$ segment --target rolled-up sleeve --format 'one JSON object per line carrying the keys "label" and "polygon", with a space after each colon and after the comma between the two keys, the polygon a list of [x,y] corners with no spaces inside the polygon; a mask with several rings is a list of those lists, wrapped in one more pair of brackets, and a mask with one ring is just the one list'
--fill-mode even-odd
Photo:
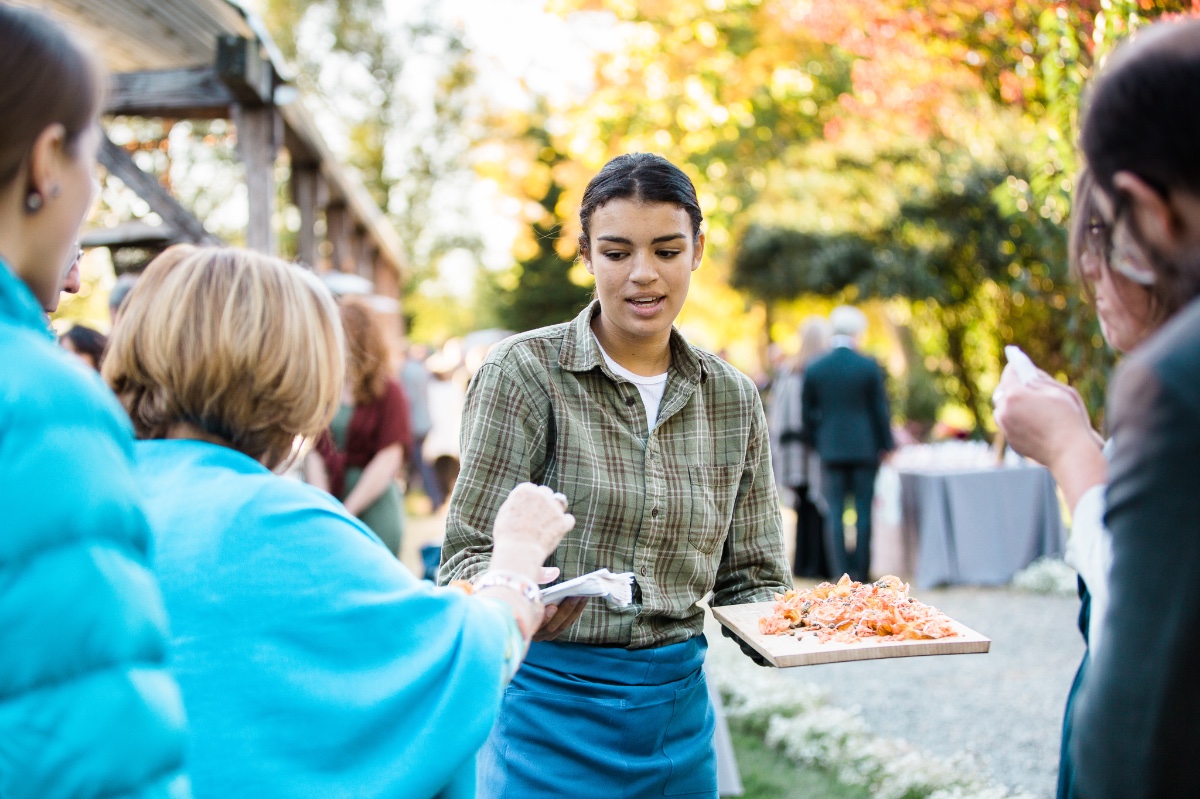
{"label": "rolled-up sleeve", "polygon": [[544,414],[528,397],[526,389],[495,363],[486,363],[475,376],[468,390],[460,436],[461,468],[448,511],[439,582],[445,584],[458,579],[470,580],[486,569],[491,555],[493,526],[499,508],[514,486],[530,480],[538,462],[544,458],[547,423]]}
{"label": "rolled-up sleeve", "polygon": [[769,436],[761,401],[754,393],[754,421],[751,428],[745,468],[739,486],[733,514],[714,588],[713,605],[717,606],[770,600],[774,594],[791,588],[792,584],[786,568],[779,501],[772,473]]}

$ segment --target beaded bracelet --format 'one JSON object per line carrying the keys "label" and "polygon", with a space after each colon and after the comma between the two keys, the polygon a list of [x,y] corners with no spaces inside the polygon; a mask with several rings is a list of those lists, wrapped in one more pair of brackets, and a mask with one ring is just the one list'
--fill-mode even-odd
{"label": "beaded bracelet", "polygon": [[[535,619],[540,619],[544,608],[541,591],[535,582],[525,576],[514,572],[500,571],[487,571],[475,579],[472,584],[476,592],[487,587],[503,587],[517,592],[533,605]],[[522,620],[518,618],[518,625],[521,629],[522,634],[528,639],[532,634],[533,630],[526,630]]]}

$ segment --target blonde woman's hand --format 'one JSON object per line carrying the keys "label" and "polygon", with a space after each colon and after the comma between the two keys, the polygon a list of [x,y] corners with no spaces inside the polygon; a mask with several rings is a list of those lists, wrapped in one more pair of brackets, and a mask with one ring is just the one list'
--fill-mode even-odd
{"label": "blonde woman's hand", "polygon": [[575,526],[575,518],[567,512],[567,501],[564,495],[553,492],[550,488],[523,482],[514,488],[499,510],[493,529],[493,551],[490,567],[497,570],[511,571],[526,575],[535,582],[542,582],[542,563],[552,554],[565,534]]}

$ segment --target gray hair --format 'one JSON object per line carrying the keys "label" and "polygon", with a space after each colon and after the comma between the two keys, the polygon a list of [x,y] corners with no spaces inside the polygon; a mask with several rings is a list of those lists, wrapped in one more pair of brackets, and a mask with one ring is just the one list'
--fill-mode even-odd
{"label": "gray hair", "polygon": [[864,313],[853,306],[838,306],[830,313],[830,321],[834,334],[854,337],[863,333],[867,327],[867,319]]}

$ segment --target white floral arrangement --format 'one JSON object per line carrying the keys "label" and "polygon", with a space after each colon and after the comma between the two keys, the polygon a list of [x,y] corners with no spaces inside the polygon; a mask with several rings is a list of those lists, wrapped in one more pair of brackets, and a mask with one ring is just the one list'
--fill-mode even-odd
{"label": "white floral arrangement", "polygon": [[874,736],[859,713],[829,704],[826,692],[819,687],[785,677],[777,671],[752,665],[731,642],[710,638],[707,672],[724,698],[726,715],[765,737],[765,743],[799,765],[826,769],[842,783],[866,786],[878,799],[1034,799],[1029,793],[1016,793],[986,780],[973,760],[965,755],[947,760],[921,752],[905,741]]}
{"label": "white floral arrangement", "polygon": [[1060,558],[1041,557],[1013,576],[1012,587],[1028,592],[1068,596],[1076,596],[1078,591],[1077,573]]}

